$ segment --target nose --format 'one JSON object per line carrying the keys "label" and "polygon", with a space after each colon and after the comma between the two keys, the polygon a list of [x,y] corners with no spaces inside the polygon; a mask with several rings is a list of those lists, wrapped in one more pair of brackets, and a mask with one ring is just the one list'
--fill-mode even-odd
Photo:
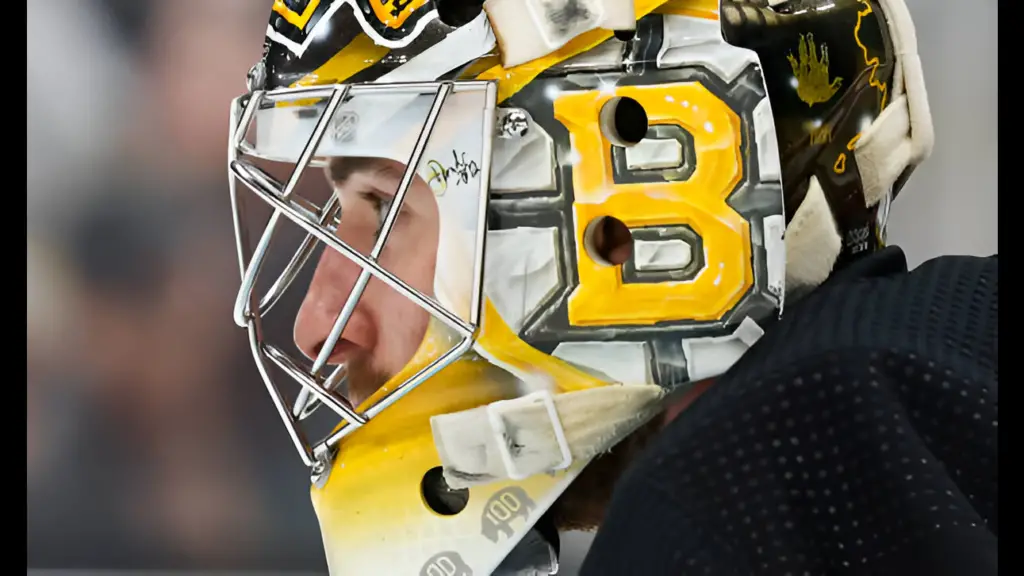
{"label": "nose", "polygon": [[[358,266],[332,250],[326,248],[317,266],[311,283],[297,315],[293,331],[293,337],[296,345],[303,354],[311,360],[317,357],[327,340],[340,312],[346,303],[360,271]],[[361,301],[344,329],[343,338],[362,347],[370,345],[367,341],[369,326],[360,310],[363,305]],[[334,355],[338,354],[339,346],[335,345]]]}

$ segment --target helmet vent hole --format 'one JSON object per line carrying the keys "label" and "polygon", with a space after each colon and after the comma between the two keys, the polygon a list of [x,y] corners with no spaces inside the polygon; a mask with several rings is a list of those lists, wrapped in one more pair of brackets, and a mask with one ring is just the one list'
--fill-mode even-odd
{"label": "helmet vent hole", "polygon": [[599,116],[599,121],[602,132],[607,139],[614,145],[622,147],[630,147],[640,142],[646,135],[648,128],[648,117],[642,105],[634,99],[627,97],[615,97],[604,103]]}
{"label": "helmet vent hole", "polygon": [[620,41],[625,42],[630,42],[635,38],[636,34],[636,30],[635,29],[631,30],[615,30],[613,33],[614,37]]}
{"label": "helmet vent hole", "polygon": [[467,24],[479,15],[483,8],[483,0],[433,0],[437,10],[439,20],[446,25],[457,28]]}
{"label": "helmet vent hole", "polygon": [[585,247],[589,255],[600,264],[607,266],[616,266],[624,264],[631,257],[633,249],[633,240],[631,232],[622,221],[610,216],[603,216],[592,221],[588,226],[584,234]]}
{"label": "helmet vent hole", "polygon": [[424,476],[421,483],[421,490],[425,504],[434,512],[444,516],[453,516],[458,514],[467,506],[469,498],[469,489],[453,489],[449,487],[443,476],[443,470],[440,466],[429,470]]}

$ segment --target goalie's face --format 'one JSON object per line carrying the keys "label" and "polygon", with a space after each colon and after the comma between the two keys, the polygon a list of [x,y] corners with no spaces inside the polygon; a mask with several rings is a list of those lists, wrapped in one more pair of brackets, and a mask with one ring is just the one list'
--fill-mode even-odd
{"label": "goalie's face", "polygon": [[[426,310],[373,277],[368,283],[328,360],[329,365],[346,364],[348,375],[348,400],[357,406],[409,362],[424,337],[430,315]],[[333,159],[327,171],[327,177],[338,199],[346,223],[335,232],[339,239],[362,254],[368,254],[377,240],[383,222],[406,168],[403,164],[389,159],[348,157]],[[439,229],[438,207],[426,182],[418,175],[413,180],[380,258],[380,265],[424,295],[433,296]],[[335,250],[326,249],[320,260],[295,322],[294,336],[297,347],[312,360],[318,356],[361,273],[361,268]]]}

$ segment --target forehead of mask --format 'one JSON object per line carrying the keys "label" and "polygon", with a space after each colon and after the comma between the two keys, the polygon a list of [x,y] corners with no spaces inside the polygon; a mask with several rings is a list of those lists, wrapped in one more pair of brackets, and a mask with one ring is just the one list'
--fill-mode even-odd
{"label": "forehead of mask", "polygon": [[[473,286],[478,273],[475,255],[482,229],[482,199],[486,191],[484,180],[490,152],[490,143],[484,128],[494,123],[493,96],[483,89],[460,88],[449,93],[428,136],[423,153],[415,168],[415,190],[429,189],[438,206],[439,240],[434,286],[436,298],[442,306],[468,322],[471,318]],[[435,96],[434,92],[358,91],[357,87],[351,98],[338,107],[329,122],[315,154],[319,158],[367,157],[388,159],[408,165],[418,140],[425,131]],[[325,107],[322,101],[318,106],[296,107],[271,107],[259,112],[256,121],[256,149],[259,156],[295,164],[311,138]]]}

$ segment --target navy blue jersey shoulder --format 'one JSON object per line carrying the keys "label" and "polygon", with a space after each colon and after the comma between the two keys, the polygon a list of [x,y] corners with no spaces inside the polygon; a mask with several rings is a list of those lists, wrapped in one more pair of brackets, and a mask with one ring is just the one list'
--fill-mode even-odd
{"label": "navy blue jersey shoulder", "polygon": [[998,342],[997,257],[939,257],[909,271],[899,248],[888,248],[844,270],[786,312],[744,358],[658,436],[620,480],[607,515],[582,569],[584,576],[607,574],[657,576],[663,574],[757,575],[886,574],[996,574],[997,518]]}

